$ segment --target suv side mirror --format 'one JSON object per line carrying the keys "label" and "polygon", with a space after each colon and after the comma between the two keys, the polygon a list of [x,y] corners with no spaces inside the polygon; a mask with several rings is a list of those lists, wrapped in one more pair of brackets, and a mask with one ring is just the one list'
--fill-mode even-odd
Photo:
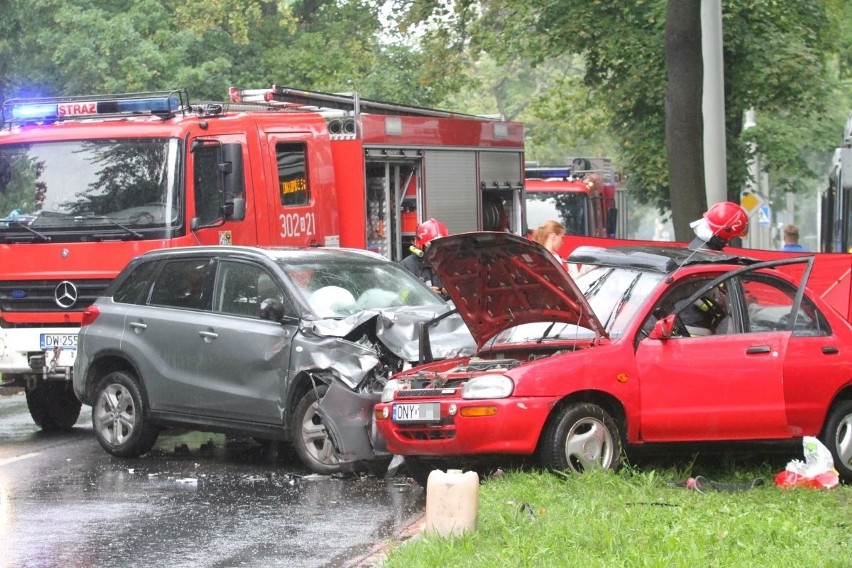
{"label": "suv side mirror", "polygon": [[648,337],[652,339],[666,340],[672,338],[675,316],[672,314],[656,321],[652,330]]}

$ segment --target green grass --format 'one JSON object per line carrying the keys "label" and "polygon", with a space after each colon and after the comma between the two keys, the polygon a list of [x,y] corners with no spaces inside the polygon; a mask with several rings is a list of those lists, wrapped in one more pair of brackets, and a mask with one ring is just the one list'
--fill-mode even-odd
{"label": "green grass", "polygon": [[449,567],[543,567],[547,566],[594,567],[821,567],[852,568],[852,485],[842,485],[829,490],[779,489],[773,482],[779,464],[763,464],[746,468],[724,461],[700,474],[719,483],[742,484],[761,476],[765,485],[741,492],[695,491],[677,485],[689,476],[670,465],[662,469],[626,467],[619,472],[594,472],[581,476],[541,472],[510,472],[480,485],[478,530],[453,539],[426,534],[393,547],[382,568]]}

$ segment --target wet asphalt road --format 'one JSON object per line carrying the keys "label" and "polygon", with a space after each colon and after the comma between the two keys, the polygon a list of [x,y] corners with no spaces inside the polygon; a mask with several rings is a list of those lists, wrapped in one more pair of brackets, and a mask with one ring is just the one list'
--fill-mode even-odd
{"label": "wet asphalt road", "polygon": [[265,448],[250,440],[196,432],[162,433],[153,451],[140,458],[119,460],[108,455],[100,447],[92,434],[89,407],[84,407],[79,421],[70,433],[44,434],[31,421],[23,395],[0,396],[0,568],[155,567],[285,567],[360,566],[367,552],[394,535],[422,513],[425,501],[422,489],[405,478],[381,479],[369,478],[335,479],[310,475],[288,452]]}

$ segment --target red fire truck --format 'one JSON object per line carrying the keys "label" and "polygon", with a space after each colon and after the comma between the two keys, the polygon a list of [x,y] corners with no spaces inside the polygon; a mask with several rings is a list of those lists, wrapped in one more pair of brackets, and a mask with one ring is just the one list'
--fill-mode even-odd
{"label": "red fire truck", "polygon": [[609,158],[574,158],[569,166],[540,166],[528,163],[525,170],[526,206],[527,225],[531,230],[550,220],[556,220],[563,224],[568,235],[599,237],[615,237],[617,216],[615,176]]}
{"label": "red fire truck", "polygon": [[55,431],[72,427],[81,408],[71,389],[71,374],[82,311],[99,295],[130,258],[151,249],[202,244],[252,244],[368,248],[397,261],[407,253],[417,222],[435,216],[452,231],[499,230],[523,233],[524,132],[521,124],[431,109],[361,99],[357,94],[341,95],[274,86],[267,89],[231,89],[228,102],[191,104],[185,90],[98,96],[6,100],[0,137],[0,335],[0,368],[5,386],[24,386],[31,415],[41,428]]}

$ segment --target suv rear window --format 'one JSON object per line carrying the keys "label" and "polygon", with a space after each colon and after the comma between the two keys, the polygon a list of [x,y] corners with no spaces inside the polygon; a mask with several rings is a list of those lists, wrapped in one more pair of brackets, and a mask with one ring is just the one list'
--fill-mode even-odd
{"label": "suv rear window", "polygon": [[113,297],[114,302],[133,304],[143,304],[146,302],[153,274],[157,266],[157,262],[143,262],[137,266],[121,283],[115,291]]}

